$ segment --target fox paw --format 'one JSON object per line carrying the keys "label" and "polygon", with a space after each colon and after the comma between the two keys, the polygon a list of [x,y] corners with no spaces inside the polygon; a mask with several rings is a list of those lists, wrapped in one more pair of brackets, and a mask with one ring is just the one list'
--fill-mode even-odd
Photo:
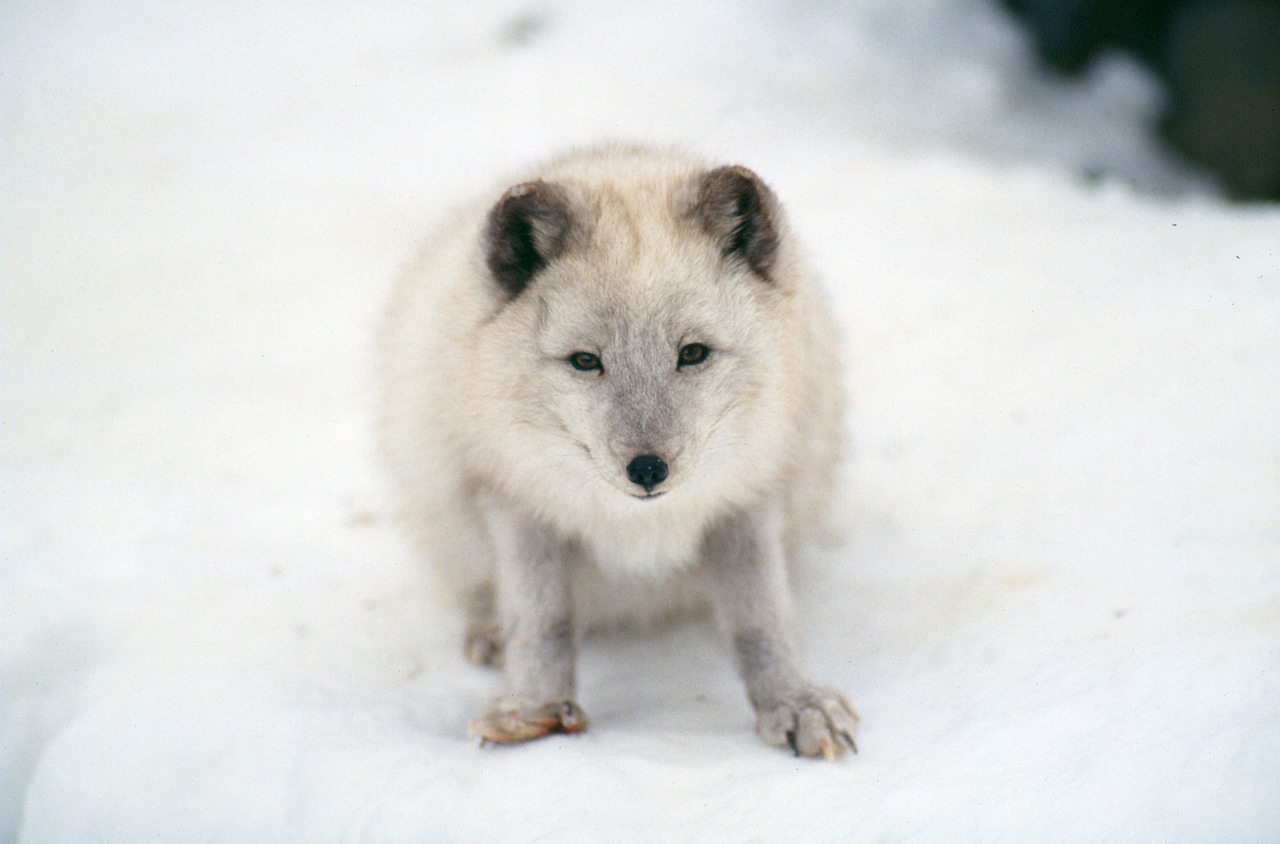
{"label": "fox paw", "polygon": [[468,737],[479,736],[482,745],[489,742],[504,744],[525,742],[555,733],[577,733],[587,730],[588,722],[585,714],[577,704],[571,701],[554,702],[541,704],[522,699],[503,698],[496,701],[488,711],[471,722],[468,728]]}
{"label": "fox paw", "polygon": [[835,761],[847,750],[857,753],[857,747],[854,738],[859,720],[857,714],[843,695],[832,689],[820,687],[809,687],[783,700],[780,704],[766,707],[758,712],[756,728],[760,736],[771,745],[790,748],[796,756],[816,757],[820,755],[829,761]]}

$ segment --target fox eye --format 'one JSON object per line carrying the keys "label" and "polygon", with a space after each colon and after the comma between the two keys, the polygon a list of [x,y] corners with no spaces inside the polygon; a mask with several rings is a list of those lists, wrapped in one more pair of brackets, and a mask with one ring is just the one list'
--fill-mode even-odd
{"label": "fox eye", "polygon": [[600,359],[597,355],[586,352],[575,352],[568,357],[568,361],[573,368],[580,371],[595,371],[602,370],[602,363]]}
{"label": "fox eye", "polygon": [[683,346],[680,350],[678,357],[678,367],[694,366],[703,363],[709,355],[710,351],[708,347],[699,343],[694,343]]}

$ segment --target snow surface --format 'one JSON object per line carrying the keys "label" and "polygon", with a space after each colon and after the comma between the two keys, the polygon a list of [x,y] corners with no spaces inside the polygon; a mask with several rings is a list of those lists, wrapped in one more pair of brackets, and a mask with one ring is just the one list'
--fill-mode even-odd
{"label": "snow surface", "polygon": [[[40,842],[803,841],[1280,841],[1280,210],[1222,203],[1201,179],[1159,154],[1144,127],[1160,101],[1153,81],[1118,57],[1071,85],[1035,73],[1026,39],[980,0],[618,2],[316,2],[187,4],[123,0],[113,3],[3,4],[3,826],[5,841]],[[670,142],[755,167],[778,189],[828,282],[847,333],[853,445],[838,538],[806,555],[798,588],[799,626],[814,676],[848,690],[863,717],[859,756],[834,764],[797,760],[761,744],[724,648],[704,623],[591,639],[582,660],[580,700],[594,721],[590,733],[508,749],[477,749],[463,725],[499,687],[499,677],[462,661],[458,612],[438,606],[403,535],[386,518],[368,443],[369,334],[390,282],[435,213],[529,160],[605,137]]]}

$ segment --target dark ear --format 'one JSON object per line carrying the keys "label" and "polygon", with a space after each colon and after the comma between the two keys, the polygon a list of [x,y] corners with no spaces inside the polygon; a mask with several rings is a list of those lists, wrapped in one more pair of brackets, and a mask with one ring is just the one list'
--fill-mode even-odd
{"label": "dark ear", "polygon": [[486,263],[496,282],[511,297],[519,295],[532,278],[565,250],[573,223],[568,195],[557,185],[541,181],[522,183],[508,190],[490,212],[485,232]]}
{"label": "dark ear", "polygon": [[712,170],[702,176],[694,204],[693,217],[720,246],[723,256],[740,260],[762,277],[767,278],[777,256],[778,241],[776,201],[771,190],[751,171],[741,166],[727,166]]}

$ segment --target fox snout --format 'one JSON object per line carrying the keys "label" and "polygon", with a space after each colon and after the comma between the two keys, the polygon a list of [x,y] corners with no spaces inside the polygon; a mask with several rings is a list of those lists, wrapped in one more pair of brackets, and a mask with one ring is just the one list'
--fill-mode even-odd
{"label": "fox snout", "polygon": [[627,476],[631,482],[644,488],[646,493],[651,493],[653,489],[667,478],[668,470],[666,462],[660,456],[649,454],[645,454],[634,457],[627,466]]}

